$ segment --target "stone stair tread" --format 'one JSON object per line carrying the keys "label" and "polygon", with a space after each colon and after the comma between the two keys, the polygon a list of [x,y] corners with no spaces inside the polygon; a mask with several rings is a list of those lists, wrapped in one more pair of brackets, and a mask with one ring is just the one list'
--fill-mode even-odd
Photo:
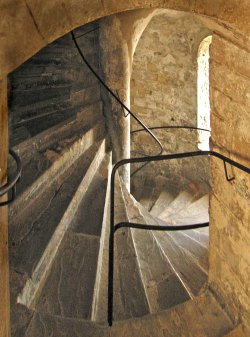
{"label": "stone stair tread", "polygon": [[[176,241],[177,241],[179,246],[184,249],[190,254],[191,253],[193,257],[197,260],[204,270],[208,270],[208,244],[203,244],[201,237],[205,235],[205,240],[209,239],[205,233],[200,233],[198,229],[197,231],[191,230],[187,230],[185,231],[180,231],[168,232],[168,236],[169,235]],[[150,225],[168,225],[170,224],[156,217],[153,217],[151,213],[147,211],[144,207],[137,203],[141,213],[143,214],[146,223]]]}
{"label": "stone stair tread", "polygon": [[[151,313],[166,309],[190,299],[189,295],[169,262],[164,255],[150,231],[147,231],[135,229],[131,229],[133,239],[140,269],[141,277],[143,281],[145,291],[148,301]],[[128,204],[127,211],[130,222],[147,223],[146,214],[150,214],[145,210],[143,215],[142,208],[140,205],[126,189],[123,185],[123,191],[125,195],[126,204]]]}
{"label": "stone stair tread", "polygon": [[143,281],[145,286],[147,296],[151,311],[151,313],[169,308],[190,299],[189,295],[167,259],[162,253],[152,234],[148,232],[135,229],[132,229],[132,233],[137,253],[138,259]]}
{"label": "stone stair tread", "polygon": [[104,197],[105,202],[103,214],[101,235],[100,240],[100,246],[98,260],[97,273],[95,283],[95,289],[92,308],[92,313],[91,320],[95,322],[106,322],[107,318],[108,296],[108,272],[109,250],[109,245],[110,223],[110,198],[112,162],[112,153],[110,153],[109,161],[107,169],[108,169],[107,176],[108,181],[107,182],[106,196]]}
{"label": "stone stair tread", "polygon": [[175,240],[176,244],[181,248],[187,252],[189,254],[191,254],[193,259],[199,264],[204,271],[208,272],[208,252],[207,248],[203,246],[199,243],[188,236],[184,233],[177,231],[174,232],[168,233],[171,238],[171,239]]}
{"label": "stone stair tread", "polygon": [[[94,323],[76,319],[64,318],[42,313],[35,313],[24,337],[48,337],[52,336],[61,337],[137,337],[174,337],[193,336],[212,337],[231,336],[230,332],[234,328],[232,323],[209,291],[207,291],[194,299],[181,304],[169,310],[163,311],[161,313],[148,315],[139,319],[133,319],[116,322],[115,321],[111,329],[105,325],[101,326]],[[245,335],[231,334],[235,336],[245,337]],[[242,331],[241,328],[235,331]]]}
{"label": "stone stair tread", "polygon": [[158,215],[159,218],[163,220],[167,220],[170,215],[175,214],[181,211],[187,207],[187,206],[193,202],[194,198],[193,194],[190,193],[186,191],[182,191],[162,212]]}
{"label": "stone stair tread", "polygon": [[95,143],[97,143],[105,137],[105,131],[102,121],[85,133],[75,141],[69,145],[62,151],[61,155],[56,158],[46,171],[45,171],[30,185],[18,196],[13,204],[9,207],[10,221],[13,228],[26,217],[25,213],[29,212],[29,209],[33,204],[38,197],[40,197],[49,186],[48,181],[52,184],[61,175],[71,166],[74,161],[75,161]]}
{"label": "stone stair tread", "polygon": [[151,215],[156,216],[163,212],[167,205],[168,205],[174,200],[174,196],[170,193],[166,191],[162,191],[164,192],[161,192],[158,198],[153,206],[150,211]]}
{"label": "stone stair tread", "polygon": [[[182,233],[178,231],[170,232],[164,232],[152,231],[153,234],[159,246],[180,279],[189,291],[189,296],[196,295],[205,283],[207,279],[208,261],[208,252],[206,248],[196,241]],[[137,205],[147,224],[156,225],[167,225],[164,221],[154,217],[141,205],[137,201]],[[192,274],[192,268],[194,268],[194,274]],[[196,277],[198,277],[196,286]]]}
{"label": "stone stair tread", "polygon": [[139,320],[129,320],[121,322],[115,322],[110,332],[110,337],[152,337],[187,337],[220,337],[232,330],[233,324],[214,298],[208,290],[194,299],[181,304],[169,310],[163,311],[157,314],[153,314],[143,317]]}
{"label": "stone stair tread", "polygon": [[87,321],[62,317],[55,316],[50,314],[42,313],[35,312],[31,322],[26,332],[25,337],[49,337],[53,336],[58,337],[110,337],[110,333],[109,329],[105,326],[100,326],[94,323]]}
{"label": "stone stair tread", "polygon": [[75,232],[87,234],[101,236],[103,214],[106,194],[107,184],[108,165],[110,156],[110,154],[107,154],[100,166],[93,179],[87,191],[82,200],[76,213],[73,221],[71,225],[71,230]]}
{"label": "stone stair tread", "polygon": [[199,223],[209,222],[209,215],[208,211],[209,205],[209,195],[207,194],[195,201],[179,212],[175,214],[172,214],[167,217],[164,218],[166,222],[173,224],[182,224],[180,225]]}
{"label": "stone stair tread", "polygon": [[198,242],[202,245],[208,249],[209,243],[209,230],[207,227],[206,232],[202,231],[199,230],[201,229],[193,230],[187,230],[182,232],[186,234],[184,235],[186,235],[190,237],[194,240]]}
{"label": "stone stair tread", "polygon": [[[131,230],[126,228],[118,231],[115,235],[115,247],[114,270],[114,320],[121,320],[134,317],[140,317],[149,313],[150,311],[143,284],[140,273],[134,244],[131,232]],[[117,183],[120,182],[118,177],[116,182],[116,213],[123,213],[123,218],[116,218],[116,223],[123,221],[128,221],[127,208],[125,207],[123,190]]]}
{"label": "stone stair tread", "polygon": [[12,240],[13,247],[12,252],[13,259],[11,261],[17,270],[28,273],[28,275],[31,275],[37,264],[47,244],[54,232],[72,198],[77,188],[89,166],[97,147],[92,147],[88,152],[83,154],[68,170],[55,181],[51,183],[43,197],[45,201],[43,208],[36,212],[35,204],[33,210],[33,211],[29,218],[23,219],[22,232],[19,232],[17,228],[15,228],[16,235],[13,235]]}
{"label": "stone stair tread", "polygon": [[186,251],[179,247],[175,240],[171,237],[170,233],[154,231],[153,234],[158,244],[161,248],[165,255],[168,259],[172,267],[181,280],[182,280],[183,284],[191,297],[197,295],[200,291],[207,281],[207,275],[203,269],[199,265],[193,256]]}
{"label": "stone stair tread", "polygon": [[[30,140],[26,141],[15,148],[21,159],[23,166],[21,181],[17,184],[17,194],[19,195],[46,171],[60,156],[62,154],[68,151],[73,144],[83,137],[89,131],[90,127],[90,123],[81,123],[88,111],[86,109],[79,112],[75,119],[69,119],[66,123],[62,123],[43,132]],[[87,108],[90,112],[97,111],[96,115],[98,116],[101,106],[99,103]]]}
{"label": "stone stair tread", "polygon": [[[89,83],[89,86],[85,88],[78,88],[77,86],[71,94],[71,101],[74,101],[74,107],[67,101],[63,104],[42,109],[40,113],[32,116],[32,112],[18,110],[16,120],[13,125],[14,137],[17,139],[12,139],[11,144],[12,146],[20,143],[23,137],[23,140],[27,139],[31,137],[35,137],[46,130],[50,129],[55,127],[55,125],[67,123],[68,119],[71,119],[76,117],[79,111],[84,110],[90,109],[92,105],[96,105],[100,99],[100,89],[98,85],[94,83]],[[17,141],[19,137],[20,141]]]}
{"label": "stone stair tread", "polygon": [[99,247],[99,238],[95,236],[79,234],[72,232],[67,232],[60,247],[50,273],[36,305],[36,310],[53,314],[58,316],[75,318],[90,319],[91,315],[92,303],[94,288]]}

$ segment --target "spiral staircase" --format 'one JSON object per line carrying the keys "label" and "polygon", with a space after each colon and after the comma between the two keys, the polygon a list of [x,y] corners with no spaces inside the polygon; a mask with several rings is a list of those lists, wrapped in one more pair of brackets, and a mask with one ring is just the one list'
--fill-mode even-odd
{"label": "spiral staircase", "polygon": [[[113,327],[107,325],[108,305],[110,210],[110,198],[112,159],[112,151],[105,126],[98,86],[95,86],[95,99],[69,118],[58,120],[51,126],[43,119],[45,127],[24,140],[16,137],[14,149],[22,160],[23,168],[22,178],[17,187],[17,199],[9,206],[10,234],[11,316],[13,337],[114,337],[165,337],[170,336],[215,337],[225,336],[235,327],[207,285],[209,236],[207,228],[175,231],[149,231],[133,228],[122,228],[116,232],[114,252],[113,299]],[[115,223],[127,222],[161,226],[167,225],[172,226],[208,222],[208,194],[202,195],[196,191],[180,191],[175,196],[165,189],[147,207],[131,195],[118,173],[115,179]]]}

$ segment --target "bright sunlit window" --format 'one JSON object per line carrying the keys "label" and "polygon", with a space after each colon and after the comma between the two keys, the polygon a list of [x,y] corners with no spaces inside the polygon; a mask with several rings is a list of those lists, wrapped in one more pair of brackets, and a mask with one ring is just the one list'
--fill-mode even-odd
{"label": "bright sunlit window", "polygon": [[[198,64],[197,96],[198,102],[197,100],[198,110],[197,108],[198,113],[197,120],[198,128],[201,128],[210,130],[210,110],[209,87],[209,48],[212,41],[212,36],[208,36],[201,42],[199,47],[197,60]],[[210,133],[208,132],[198,131],[198,148],[201,150],[209,150],[209,141]]]}

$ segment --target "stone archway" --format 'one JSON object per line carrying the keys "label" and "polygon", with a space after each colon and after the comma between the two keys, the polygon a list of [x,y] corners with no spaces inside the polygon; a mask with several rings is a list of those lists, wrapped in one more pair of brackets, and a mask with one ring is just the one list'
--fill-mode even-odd
{"label": "stone archway", "polygon": [[[239,2],[235,0],[206,1],[184,0],[142,0],[120,1],[107,0],[83,1],[71,0],[66,3],[62,0],[51,1],[19,0],[10,2],[5,0],[1,2],[0,39],[0,78],[4,79],[12,71],[46,45],[75,28],[86,23],[105,16],[134,9],[147,8],[165,8],[190,12],[202,15],[204,21],[216,32],[211,53],[212,64],[211,69],[211,103],[212,125],[214,132],[212,139],[215,148],[220,150],[224,153],[230,152],[236,159],[240,158],[248,167],[250,158],[247,154],[249,143],[249,107],[247,99],[249,92],[249,46],[250,26],[249,19],[250,5],[248,0]],[[223,302],[234,319],[242,318],[250,325],[248,314],[250,309],[249,298],[246,297],[249,273],[243,271],[241,267],[245,265],[249,267],[249,255],[245,242],[245,237],[250,234],[247,229],[249,216],[249,197],[250,181],[242,174],[234,171],[238,184],[232,185],[222,182],[223,172],[214,160],[212,165],[215,189],[211,202],[212,214],[211,235],[215,248],[211,249],[210,258],[211,273],[210,280],[213,287],[218,293],[222,293]],[[6,302],[1,301],[1,337],[6,337],[8,322],[8,300],[6,296]],[[237,262],[228,260],[228,256],[232,257],[235,249],[242,260]],[[1,248],[2,261],[6,262],[7,251],[5,241]],[[2,107],[6,99],[6,86],[2,90],[1,101]],[[5,294],[8,287],[7,282],[1,282],[1,290]],[[1,167],[5,168],[6,162],[6,156],[1,156]],[[4,145],[3,153],[7,148],[7,140]],[[6,126],[0,125],[0,129],[6,130]],[[6,168],[1,176],[6,177]],[[217,259],[219,252],[222,259]],[[221,200],[225,193],[227,198]],[[245,212],[241,210],[245,204]],[[6,270],[6,264],[2,267]],[[6,221],[3,226],[7,226]]]}
{"label": "stone archway", "polygon": [[1,3],[1,26],[0,30],[1,34],[0,46],[1,50],[0,59],[0,77],[2,77],[20,65],[29,58],[46,45],[77,27],[86,23],[102,17],[117,13],[135,9],[148,8],[164,8],[185,11],[199,14],[216,19],[220,20],[230,26],[230,30],[236,30],[241,31],[244,35],[249,36],[250,32],[249,16],[250,6],[247,0],[239,2],[235,0],[228,1],[224,0],[218,1],[195,1],[175,0],[168,1],[160,0],[135,0],[127,1],[97,0],[93,2],[72,0],[68,2],[61,0],[40,2],[35,0],[31,0],[27,1],[21,0],[10,3],[6,0]]}

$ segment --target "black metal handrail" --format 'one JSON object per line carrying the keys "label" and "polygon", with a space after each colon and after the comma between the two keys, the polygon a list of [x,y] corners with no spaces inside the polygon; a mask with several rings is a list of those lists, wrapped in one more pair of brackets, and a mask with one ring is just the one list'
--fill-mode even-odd
{"label": "black metal handrail", "polygon": [[112,170],[111,177],[111,185],[110,218],[109,250],[108,290],[108,323],[111,327],[113,323],[113,287],[114,265],[114,240],[116,231],[121,228],[134,228],[146,230],[168,231],[187,230],[209,226],[209,223],[175,226],[160,226],[155,225],[139,224],[127,222],[122,222],[115,225],[115,175],[118,169],[122,166],[127,164],[138,163],[142,163],[156,161],[161,161],[184,158],[189,158],[201,156],[212,156],[217,158],[249,174],[250,174],[250,168],[243,165],[217,152],[213,151],[197,151],[193,152],[189,152],[148,157],[133,158],[125,159],[120,161],[115,164]]}
{"label": "black metal handrail", "polygon": [[[192,126],[184,125],[164,125],[162,126],[157,126],[147,128],[150,130],[169,129],[182,129],[195,130],[207,132],[211,132],[212,131],[204,128],[201,128]],[[133,134],[144,131],[144,129],[136,129],[131,131],[131,134]]]}
{"label": "black metal handrail", "polygon": [[[153,130],[172,129],[186,129],[192,131],[199,131],[212,133],[210,132],[212,131],[204,128],[200,128],[192,126],[184,125],[164,125],[162,126],[158,126],[148,127],[149,130]],[[132,177],[143,168],[147,165],[151,163],[150,162],[146,162],[138,168],[134,170],[131,174],[131,178]],[[132,130],[130,133],[132,136],[138,133],[145,131],[142,127],[141,129]],[[131,153],[133,153],[145,155],[144,153],[140,153],[137,151],[131,151]],[[225,165],[225,173],[227,177],[227,169]],[[234,179],[234,176],[233,178],[229,178],[228,181],[230,181]],[[164,150],[164,147],[163,150],[160,154],[162,154]]]}
{"label": "black metal handrail", "polygon": [[157,144],[159,148],[159,153],[156,155],[161,155],[163,151],[163,147],[161,143],[157,137],[151,131],[131,110],[120,100],[119,95],[114,93],[113,91],[98,74],[88,61],[84,55],[77,41],[78,36],[76,38],[73,31],[71,31],[72,39],[73,40],[78,51],[83,61],[90,70],[101,84],[109,93],[121,106],[129,115],[131,115],[142,128],[142,129],[150,135]]}
{"label": "black metal handrail", "polygon": [[19,157],[14,150],[10,149],[9,152],[10,154],[14,159],[16,163],[16,172],[14,178],[1,187],[0,188],[0,197],[1,197],[6,194],[11,190],[12,190],[12,194],[10,198],[7,200],[3,202],[0,202],[0,206],[4,206],[9,204],[14,201],[16,194],[16,185],[20,178],[21,177],[22,167],[21,161]]}

